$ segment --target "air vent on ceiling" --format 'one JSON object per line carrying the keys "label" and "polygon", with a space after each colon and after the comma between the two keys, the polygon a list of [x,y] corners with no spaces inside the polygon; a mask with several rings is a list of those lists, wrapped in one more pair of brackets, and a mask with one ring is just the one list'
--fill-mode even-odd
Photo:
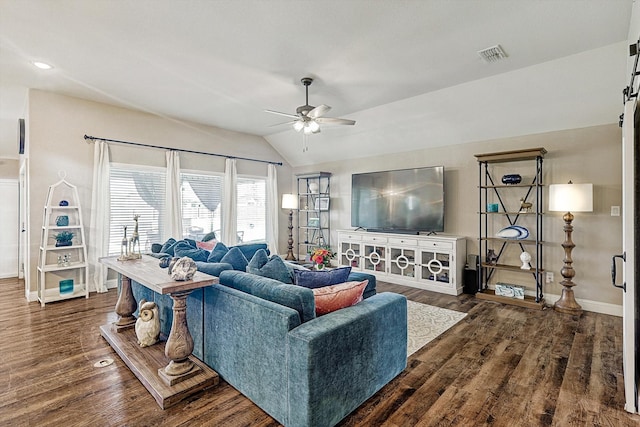
{"label": "air vent on ceiling", "polygon": [[500,45],[496,45],[491,47],[478,51],[479,56],[486,62],[489,63],[499,61],[507,58],[506,54]]}

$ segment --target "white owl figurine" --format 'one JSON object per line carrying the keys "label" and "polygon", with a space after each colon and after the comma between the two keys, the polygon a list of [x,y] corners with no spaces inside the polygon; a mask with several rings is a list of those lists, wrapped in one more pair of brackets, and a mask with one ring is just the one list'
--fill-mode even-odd
{"label": "white owl figurine", "polygon": [[135,330],[139,345],[142,347],[151,346],[157,342],[160,332],[160,321],[158,312],[158,308],[155,302],[148,302],[143,299],[139,301],[139,315],[135,325]]}

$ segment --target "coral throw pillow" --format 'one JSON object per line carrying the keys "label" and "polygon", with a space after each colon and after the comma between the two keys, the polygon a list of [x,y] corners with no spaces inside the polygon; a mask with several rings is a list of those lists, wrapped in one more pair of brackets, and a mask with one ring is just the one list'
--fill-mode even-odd
{"label": "coral throw pillow", "polygon": [[207,241],[196,241],[196,244],[197,248],[208,250],[210,252],[212,251],[215,246],[217,242],[216,240],[211,240]]}
{"label": "coral throw pillow", "polygon": [[312,289],[315,299],[316,315],[320,316],[337,310],[355,305],[363,299],[363,293],[368,283],[368,279],[361,282],[354,281]]}

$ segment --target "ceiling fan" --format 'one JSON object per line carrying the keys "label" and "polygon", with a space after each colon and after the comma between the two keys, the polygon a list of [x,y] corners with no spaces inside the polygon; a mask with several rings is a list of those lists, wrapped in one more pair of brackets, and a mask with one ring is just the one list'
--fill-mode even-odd
{"label": "ceiling fan", "polygon": [[299,106],[296,110],[296,115],[272,110],[264,110],[266,112],[295,119],[289,122],[281,123],[275,125],[289,124],[293,124],[293,128],[298,132],[302,132],[307,135],[320,132],[320,124],[352,125],[356,124],[354,120],[338,118],[322,117],[332,108],[323,104],[316,107],[309,105],[308,96],[308,88],[314,80],[309,77],[305,77],[300,80],[305,87],[306,95],[306,101],[305,105]]}

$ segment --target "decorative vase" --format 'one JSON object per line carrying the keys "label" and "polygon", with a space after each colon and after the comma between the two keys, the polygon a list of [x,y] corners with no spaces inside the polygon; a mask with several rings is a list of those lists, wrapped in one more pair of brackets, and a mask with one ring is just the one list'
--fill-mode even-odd
{"label": "decorative vase", "polygon": [[319,263],[321,264],[316,264],[315,266],[316,270],[323,270],[325,266],[323,263]]}
{"label": "decorative vase", "polygon": [[498,257],[494,250],[495,249],[488,249],[486,258],[486,262],[492,265],[496,265],[498,260]]}
{"label": "decorative vase", "polygon": [[64,241],[56,241],[56,242],[55,246],[57,247],[72,246],[72,242],[71,240],[68,240]]}
{"label": "decorative vase", "polygon": [[522,180],[522,179],[521,175],[517,174],[508,174],[503,176],[501,180],[503,184],[508,185],[514,185],[519,184]]}

